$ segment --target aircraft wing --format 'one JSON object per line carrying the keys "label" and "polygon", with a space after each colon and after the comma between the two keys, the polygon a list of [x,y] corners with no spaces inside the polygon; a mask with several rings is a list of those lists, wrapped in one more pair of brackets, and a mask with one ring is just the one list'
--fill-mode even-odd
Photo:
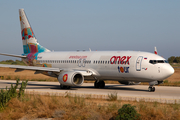
{"label": "aircraft wing", "polygon": [[[24,70],[29,70],[36,71],[36,73],[40,73],[44,71],[48,72],[52,72],[59,73],[62,71],[63,71],[63,69],[57,68],[43,67],[29,66],[15,65],[1,64],[0,63],[0,67],[1,67],[15,68],[16,69],[16,73],[17,72]],[[90,72],[83,70],[76,70],[74,71],[79,72],[84,76],[91,76],[93,74],[92,71]]]}
{"label": "aircraft wing", "polygon": [[0,53],[0,55],[10,56],[13,57],[26,58],[28,56],[16,55],[12,54]]}
{"label": "aircraft wing", "polygon": [[11,68],[15,68],[19,70],[27,70],[40,71],[44,71],[55,72],[59,72],[63,69],[55,68],[43,67],[29,66],[15,65],[14,65],[0,64],[0,67],[6,67]]}

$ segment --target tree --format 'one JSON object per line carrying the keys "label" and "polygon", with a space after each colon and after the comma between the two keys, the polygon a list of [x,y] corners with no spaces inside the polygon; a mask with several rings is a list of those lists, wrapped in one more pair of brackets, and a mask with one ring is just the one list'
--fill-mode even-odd
{"label": "tree", "polygon": [[174,56],[172,56],[168,58],[168,62],[170,63],[174,63],[176,61],[174,61],[176,57]]}
{"label": "tree", "polygon": [[176,57],[174,60],[175,63],[180,63],[180,57]]}

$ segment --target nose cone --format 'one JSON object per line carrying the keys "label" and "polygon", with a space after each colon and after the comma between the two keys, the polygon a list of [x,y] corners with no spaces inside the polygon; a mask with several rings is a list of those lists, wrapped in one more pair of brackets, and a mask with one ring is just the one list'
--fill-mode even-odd
{"label": "nose cone", "polygon": [[171,65],[171,68],[169,69],[170,73],[169,71],[171,77],[172,74],[174,74],[174,69]]}
{"label": "nose cone", "polygon": [[168,64],[166,67],[164,76],[165,74],[166,77],[167,78],[171,76],[171,74],[172,76],[174,72],[174,68],[170,65]]}

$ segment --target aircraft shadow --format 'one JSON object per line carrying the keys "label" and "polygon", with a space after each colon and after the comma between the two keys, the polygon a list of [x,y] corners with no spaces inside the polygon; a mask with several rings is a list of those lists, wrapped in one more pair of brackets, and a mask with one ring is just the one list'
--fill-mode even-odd
{"label": "aircraft shadow", "polygon": [[[86,89],[84,88],[89,89],[94,89],[101,90],[99,89],[110,90],[115,90],[115,91],[119,90],[134,91],[139,91],[148,92],[148,90],[138,89],[137,89],[130,87],[126,87],[129,86],[134,86],[132,85],[120,85],[122,84],[118,85],[106,85],[105,88],[94,88],[94,86],[74,86],[70,88],[72,89],[61,89],[58,83],[58,85],[52,85],[42,84],[28,83],[27,87],[25,88],[28,89],[48,89],[63,90],[67,90],[72,91],[80,89]],[[5,82],[0,82],[0,83],[9,84],[13,84],[13,86],[17,83]],[[5,88],[0,88],[1,89],[7,89]],[[19,85],[21,84],[20,82]]]}
{"label": "aircraft shadow", "polygon": [[[94,88],[94,86],[77,86],[73,87],[75,86],[71,87],[71,89],[67,89],[67,90],[72,91],[70,90],[74,91],[72,90],[84,89],[87,88],[85,89],[90,89],[103,90],[103,89],[106,90],[116,90],[114,91],[121,90],[136,91],[141,91],[148,92],[148,90],[138,89],[127,87],[122,87],[125,86],[130,86],[128,85],[108,85],[110,86],[105,86],[105,88]],[[58,85],[58,87],[49,88],[52,89],[65,90],[65,89],[60,89]],[[116,87],[119,86],[121,87]]]}

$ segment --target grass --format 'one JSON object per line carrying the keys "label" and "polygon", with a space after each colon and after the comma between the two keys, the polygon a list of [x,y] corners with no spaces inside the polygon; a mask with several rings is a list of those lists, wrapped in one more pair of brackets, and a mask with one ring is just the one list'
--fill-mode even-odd
{"label": "grass", "polygon": [[6,60],[4,61],[0,61],[0,64],[5,64],[18,65],[25,65],[26,67],[26,65],[23,61],[15,60],[16,61],[10,60]]}
{"label": "grass", "polygon": [[163,104],[156,102],[149,103],[147,102],[142,101],[138,102],[134,101],[123,101],[115,100],[117,101],[112,101],[101,99],[88,99],[77,96],[73,97],[67,96],[69,97],[44,95],[30,94],[25,94],[25,100],[23,101],[17,100],[19,99],[14,98],[8,102],[6,109],[0,112],[1,116],[0,115],[0,119],[19,119],[23,117],[26,117],[27,119],[46,118],[54,118],[59,119],[57,118],[73,120],[75,119],[80,120],[84,119],[91,120],[91,119],[96,120],[103,120],[112,119],[112,120],[116,117],[118,113],[118,109],[119,109],[125,104],[131,104],[132,106],[136,106],[135,108],[137,112],[137,113],[141,114],[140,118],[143,120],[143,119],[154,120],[165,119],[163,120],[174,119],[180,119],[180,108],[178,103],[172,104]]}
{"label": "grass", "polygon": [[109,93],[108,96],[108,100],[111,101],[116,101],[117,99],[117,92],[112,92],[114,93]]}
{"label": "grass", "polygon": [[0,75],[0,79],[3,80],[13,80],[20,79],[24,81],[26,80],[31,81],[44,81],[55,82],[59,81],[57,79],[52,77],[44,78],[45,79],[41,78],[33,78],[25,76],[13,75],[2,75],[1,77]]}
{"label": "grass", "polygon": [[169,64],[173,67],[180,67],[180,63],[171,63]]}
{"label": "grass", "polygon": [[[5,107],[0,111],[0,119],[7,119],[11,120],[18,119],[22,119],[20,118],[26,119],[49,118],[62,119],[75,120],[73,119],[80,120],[104,120],[109,119],[113,120],[117,117],[118,113],[118,110],[122,108],[125,104],[130,104],[137,112],[137,114],[140,114],[140,119],[157,120],[161,119],[165,120],[174,119],[180,119],[180,104],[176,100],[175,104],[166,104],[155,102],[146,102],[142,100],[138,101],[140,102],[134,101],[129,101],[117,100],[117,94],[116,92],[108,94],[109,99],[106,100],[98,97],[98,99],[94,99],[90,97],[81,97],[75,94],[75,95],[72,94],[68,92],[66,92],[64,96],[49,95],[49,94],[45,95],[41,95],[33,93],[34,94],[27,93],[23,94],[23,99],[19,99],[19,97],[13,97],[10,101],[6,103]],[[21,92],[24,88],[21,90],[22,85],[19,89]],[[18,81],[17,84],[18,86]]]}

